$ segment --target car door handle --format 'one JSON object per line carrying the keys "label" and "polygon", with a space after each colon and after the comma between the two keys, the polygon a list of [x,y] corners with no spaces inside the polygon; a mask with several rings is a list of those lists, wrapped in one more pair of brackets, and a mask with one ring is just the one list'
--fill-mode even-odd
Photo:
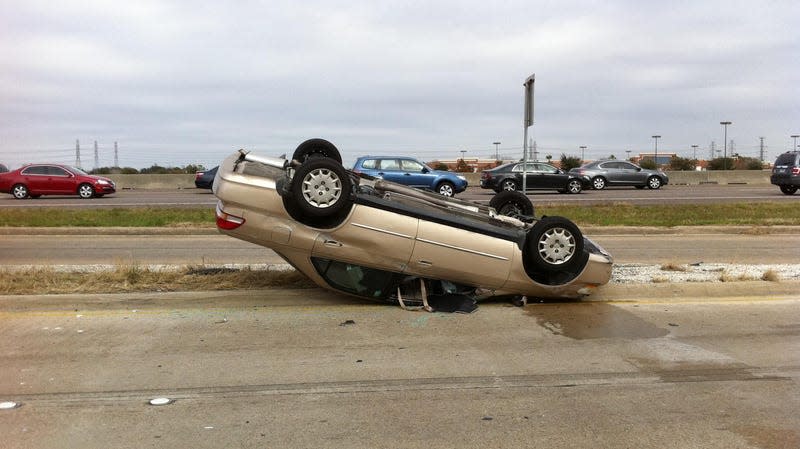
{"label": "car door handle", "polygon": [[425,268],[429,268],[433,266],[433,263],[429,261],[423,260],[419,260],[418,263],[421,267]]}
{"label": "car door handle", "polygon": [[379,176],[383,176],[385,174],[383,172],[379,172],[377,173]]}
{"label": "car door handle", "polygon": [[332,247],[340,247],[344,246],[339,242],[334,240],[325,240],[324,243],[325,246]]}
{"label": "car door handle", "polygon": [[404,173],[404,176],[411,176],[411,174],[409,173]]}

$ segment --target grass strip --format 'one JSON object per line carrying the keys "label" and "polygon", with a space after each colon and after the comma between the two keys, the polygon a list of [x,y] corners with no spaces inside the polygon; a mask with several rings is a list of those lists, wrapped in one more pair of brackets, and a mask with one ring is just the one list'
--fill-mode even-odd
{"label": "grass strip", "polygon": [[210,291],[252,289],[260,289],[278,286],[285,288],[308,288],[316,286],[304,275],[294,270],[282,270],[276,271],[245,269],[208,269],[188,266],[175,270],[156,270],[136,265],[121,265],[112,270],[93,272],[61,272],[48,267],[39,267],[24,271],[0,269],[0,294],[8,295],[31,294],[109,293],[191,291]]}
{"label": "grass strip", "polygon": [[[800,225],[800,209],[792,202],[758,202],[691,205],[671,204],[642,206],[623,203],[587,206],[569,205],[555,205],[537,206],[536,215],[560,215],[568,218],[580,225],[609,226],[654,226],[658,227],[720,225],[745,225],[760,226],[783,225]],[[129,208],[95,209],[91,210],[56,208],[16,209],[0,209],[0,227],[195,227],[214,228],[214,210],[199,208]]]}

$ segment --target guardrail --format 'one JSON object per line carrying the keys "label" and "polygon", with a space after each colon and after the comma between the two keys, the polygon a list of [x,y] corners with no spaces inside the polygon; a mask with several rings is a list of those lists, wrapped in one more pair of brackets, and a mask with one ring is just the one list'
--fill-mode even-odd
{"label": "guardrail", "polygon": [[[667,171],[671,185],[697,185],[709,183],[722,184],[769,184],[770,171],[766,170],[731,170],[727,171],[705,171],[701,172],[689,171]],[[115,181],[118,189],[194,189],[194,174],[113,174],[111,175],[104,175]],[[463,174],[467,178],[469,185],[474,187],[480,185],[480,173],[465,173]]]}

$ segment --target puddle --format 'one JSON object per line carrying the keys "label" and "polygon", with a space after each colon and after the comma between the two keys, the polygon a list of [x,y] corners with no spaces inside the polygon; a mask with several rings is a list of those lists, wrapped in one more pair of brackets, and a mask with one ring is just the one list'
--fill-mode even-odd
{"label": "puddle", "polygon": [[572,304],[545,304],[529,305],[524,309],[526,314],[536,318],[539,325],[555,334],[578,340],[605,338],[637,339],[662,337],[669,334],[669,330],[657,327],[653,324],[638,317],[632,313],[612,305],[600,303],[576,303]]}

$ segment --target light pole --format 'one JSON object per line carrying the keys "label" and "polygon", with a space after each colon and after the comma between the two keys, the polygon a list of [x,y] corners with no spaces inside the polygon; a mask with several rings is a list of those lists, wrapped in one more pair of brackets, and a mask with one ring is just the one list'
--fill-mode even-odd
{"label": "light pole", "polygon": [[584,163],[585,157],[585,149],[588,147],[584,146],[580,146],[579,148],[581,149],[581,165],[585,164]]}
{"label": "light pole", "polygon": [[727,156],[727,126],[733,123],[729,121],[721,121],[720,124],[723,125],[724,129],[724,140],[723,145],[724,143],[723,164],[723,170],[727,170],[727,162],[726,164]]}
{"label": "light pole", "polygon": [[696,160],[696,153],[698,146],[699,145],[691,145],[691,146],[693,150],[693,159]]}
{"label": "light pole", "polygon": [[658,166],[657,158],[658,152],[658,139],[662,137],[659,135],[653,135],[652,138],[654,139],[655,145],[654,162],[656,166],[656,169]]}
{"label": "light pole", "polygon": [[496,160],[499,160],[499,145],[502,143],[498,141],[499,142],[493,142],[493,143],[496,147]]}
{"label": "light pole", "polygon": [[631,161],[631,157],[630,156],[631,150],[625,150],[625,151],[627,155],[627,161],[629,162]]}
{"label": "light pole", "polygon": [[794,140],[792,150],[793,151],[795,151],[797,148],[797,138],[800,137],[800,135],[793,135],[789,137],[792,137]]}

